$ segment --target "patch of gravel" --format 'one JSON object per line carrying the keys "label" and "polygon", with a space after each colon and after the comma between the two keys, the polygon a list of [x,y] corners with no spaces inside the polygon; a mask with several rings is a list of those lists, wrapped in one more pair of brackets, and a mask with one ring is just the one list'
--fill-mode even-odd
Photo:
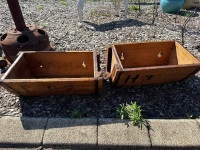
{"label": "patch of gravel", "polygon": [[[81,28],[77,26],[77,16],[76,1],[66,0],[66,5],[61,4],[58,0],[21,0],[20,3],[26,23],[35,25],[45,29],[48,33],[50,38],[51,44],[55,47],[56,51],[87,50],[96,51],[100,53],[101,57],[101,68],[105,73],[106,59],[106,54],[105,45],[115,43],[149,41],[174,40],[181,42],[181,26],[188,17],[185,17],[187,12],[182,11],[180,16],[172,15],[162,13],[158,5],[153,5],[153,1],[141,4],[141,11],[129,11],[128,20],[123,20],[123,11],[121,11],[119,17],[114,16],[114,5],[108,0],[93,2],[90,1],[85,3],[84,12],[85,25]],[[166,84],[150,85],[126,87],[115,89],[110,85],[109,81],[105,78],[103,88],[102,95],[93,95],[81,96],[77,95],[71,96],[54,96],[32,97],[17,97],[7,92],[4,88],[0,87],[0,115],[42,117],[73,117],[75,112],[79,114],[83,117],[116,117],[116,107],[121,103],[136,101],[142,107],[144,116],[148,118],[195,118],[200,116],[200,72],[183,81]],[[185,42],[184,47],[196,57],[200,57],[200,12],[198,9],[187,25],[184,37]],[[5,0],[1,0],[0,11],[0,34],[6,33],[7,29],[14,25],[7,4]],[[158,6],[157,11],[153,8]],[[136,4],[129,3],[129,6]],[[176,18],[176,24],[173,22]],[[152,16],[154,12],[155,17]]]}

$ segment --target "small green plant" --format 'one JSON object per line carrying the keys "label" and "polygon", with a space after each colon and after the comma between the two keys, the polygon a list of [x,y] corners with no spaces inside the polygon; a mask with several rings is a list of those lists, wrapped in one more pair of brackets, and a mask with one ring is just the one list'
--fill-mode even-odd
{"label": "small green plant", "polygon": [[130,10],[133,11],[139,10],[139,7],[134,5],[132,5],[131,7],[130,5]]}
{"label": "small green plant", "polygon": [[99,1],[101,0],[86,0],[86,2],[94,2]]}
{"label": "small green plant", "polygon": [[43,6],[39,5],[36,7],[39,9],[43,9]]}
{"label": "small green plant", "polygon": [[74,110],[72,111],[71,112],[71,118],[81,118],[83,116],[83,112],[79,110]]}
{"label": "small green plant", "polygon": [[40,26],[44,28],[45,27],[47,27],[47,23],[41,23]]}
{"label": "small green plant", "polygon": [[65,1],[67,0],[61,0],[59,1],[61,5],[68,6],[69,4]]}
{"label": "small green plant", "polygon": [[91,10],[91,16],[100,17],[100,15],[96,9],[92,9],[94,10]]}
{"label": "small green plant", "polygon": [[124,104],[124,103],[119,105],[118,109],[117,107],[117,111],[119,114],[121,119],[130,119],[132,124],[132,125],[140,127],[142,127],[142,124],[146,126],[147,127],[149,127],[150,126],[148,121],[142,117],[142,113],[141,113],[142,111],[140,106],[138,106],[136,102],[133,103],[132,101],[131,104]]}
{"label": "small green plant", "polygon": [[186,12],[184,14],[185,17],[189,17],[190,13]]}
{"label": "small green plant", "polygon": [[157,4],[153,4],[152,6],[151,4],[152,9],[154,9],[158,8],[158,5]]}
{"label": "small green plant", "polygon": [[193,119],[200,118],[200,112],[196,112],[194,113],[187,113],[186,116],[187,119]]}

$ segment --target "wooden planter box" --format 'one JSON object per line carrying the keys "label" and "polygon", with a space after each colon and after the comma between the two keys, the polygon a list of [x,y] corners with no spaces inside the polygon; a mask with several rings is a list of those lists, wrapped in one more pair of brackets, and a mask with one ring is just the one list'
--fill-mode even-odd
{"label": "wooden planter box", "polygon": [[135,43],[119,44],[115,44],[112,46],[107,46],[107,71],[109,75],[114,86],[126,86],[147,84],[151,84],[171,82],[183,80],[192,74],[195,74],[200,68],[200,62],[178,43],[174,41],[165,41],[163,42],[147,42]]}
{"label": "wooden planter box", "polygon": [[22,95],[27,96],[54,95],[83,94],[91,94],[100,92],[102,88],[102,79],[100,71],[99,62],[99,56],[94,52],[79,52],[26,52],[21,54],[11,66],[7,72],[2,76],[1,81],[3,87],[4,87],[13,93]]}

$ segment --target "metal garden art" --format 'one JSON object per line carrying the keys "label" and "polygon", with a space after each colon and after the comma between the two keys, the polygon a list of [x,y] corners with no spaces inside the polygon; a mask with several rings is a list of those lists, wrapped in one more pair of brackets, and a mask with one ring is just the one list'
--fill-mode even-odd
{"label": "metal garden art", "polygon": [[[78,25],[82,25],[83,23],[83,15],[84,1],[86,0],[77,0],[77,4],[78,16]],[[118,17],[119,13],[119,12],[121,0],[112,0],[113,4],[114,2],[116,14]],[[125,12],[124,19],[127,19],[128,11],[128,0],[124,0],[124,6]]]}
{"label": "metal garden art", "polygon": [[160,6],[163,12],[168,13],[177,13],[182,9],[180,8],[187,9],[188,9],[192,7],[200,7],[200,5],[195,3],[195,1],[193,0],[161,0],[160,2]]}
{"label": "metal garden art", "polygon": [[[181,28],[181,33],[182,43],[183,45],[185,41],[184,40],[184,35],[185,29],[187,24],[196,12],[197,8],[200,8],[200,7],[199,3],[195,0],[161,0],[160,3],[161,10],[165,13],[173,14],[177,15],[176,16],[172,22],[175,24],[182,27]],[[186,14],[188,14],[186,20],[181,24],[183,25],[180,25],[180,22],[179,25],[178,24],[177,24],[176,19],[178,15],[179,15],[181,11],[181,9],[191,9],[189,8],[194,8],[193,10],[188,13]],[[166,16],[168,15],[166,14],[165,14]]]}
{"label": "metal garden art", "polygon": [[39,28],[34,25],[26,25],[22,14],[18,0],[7,0],[8,5],[13,19],[16,27],[12,28],[11,28],[6,32],[8,33],[3,34],[0,39],[0,45],[3,50],[4,53],[7,60],[11,63],[16,59],[19,52],[22,51],[48,51],[51,49],[50,46],[49,38],[46,32],[43,30]]}

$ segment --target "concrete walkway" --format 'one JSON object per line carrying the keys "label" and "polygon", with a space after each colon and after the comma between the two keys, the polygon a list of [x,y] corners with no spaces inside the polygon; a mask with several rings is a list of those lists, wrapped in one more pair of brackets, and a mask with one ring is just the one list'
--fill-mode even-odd
{"label": "concrete walkway", "polygon": [[193,119],[177,120],[149,120],[151,125],[152,130],[148,130],[144,125],[142,129],[134,126],[130,126],[128,120],[110,119],[84,118],[78,119],[56,118],[43,118],[11,117],[5,116],[0,118],[0,148],[67,148],[90,149],[161,149],[200,149],[200,119],[192,120]]}

